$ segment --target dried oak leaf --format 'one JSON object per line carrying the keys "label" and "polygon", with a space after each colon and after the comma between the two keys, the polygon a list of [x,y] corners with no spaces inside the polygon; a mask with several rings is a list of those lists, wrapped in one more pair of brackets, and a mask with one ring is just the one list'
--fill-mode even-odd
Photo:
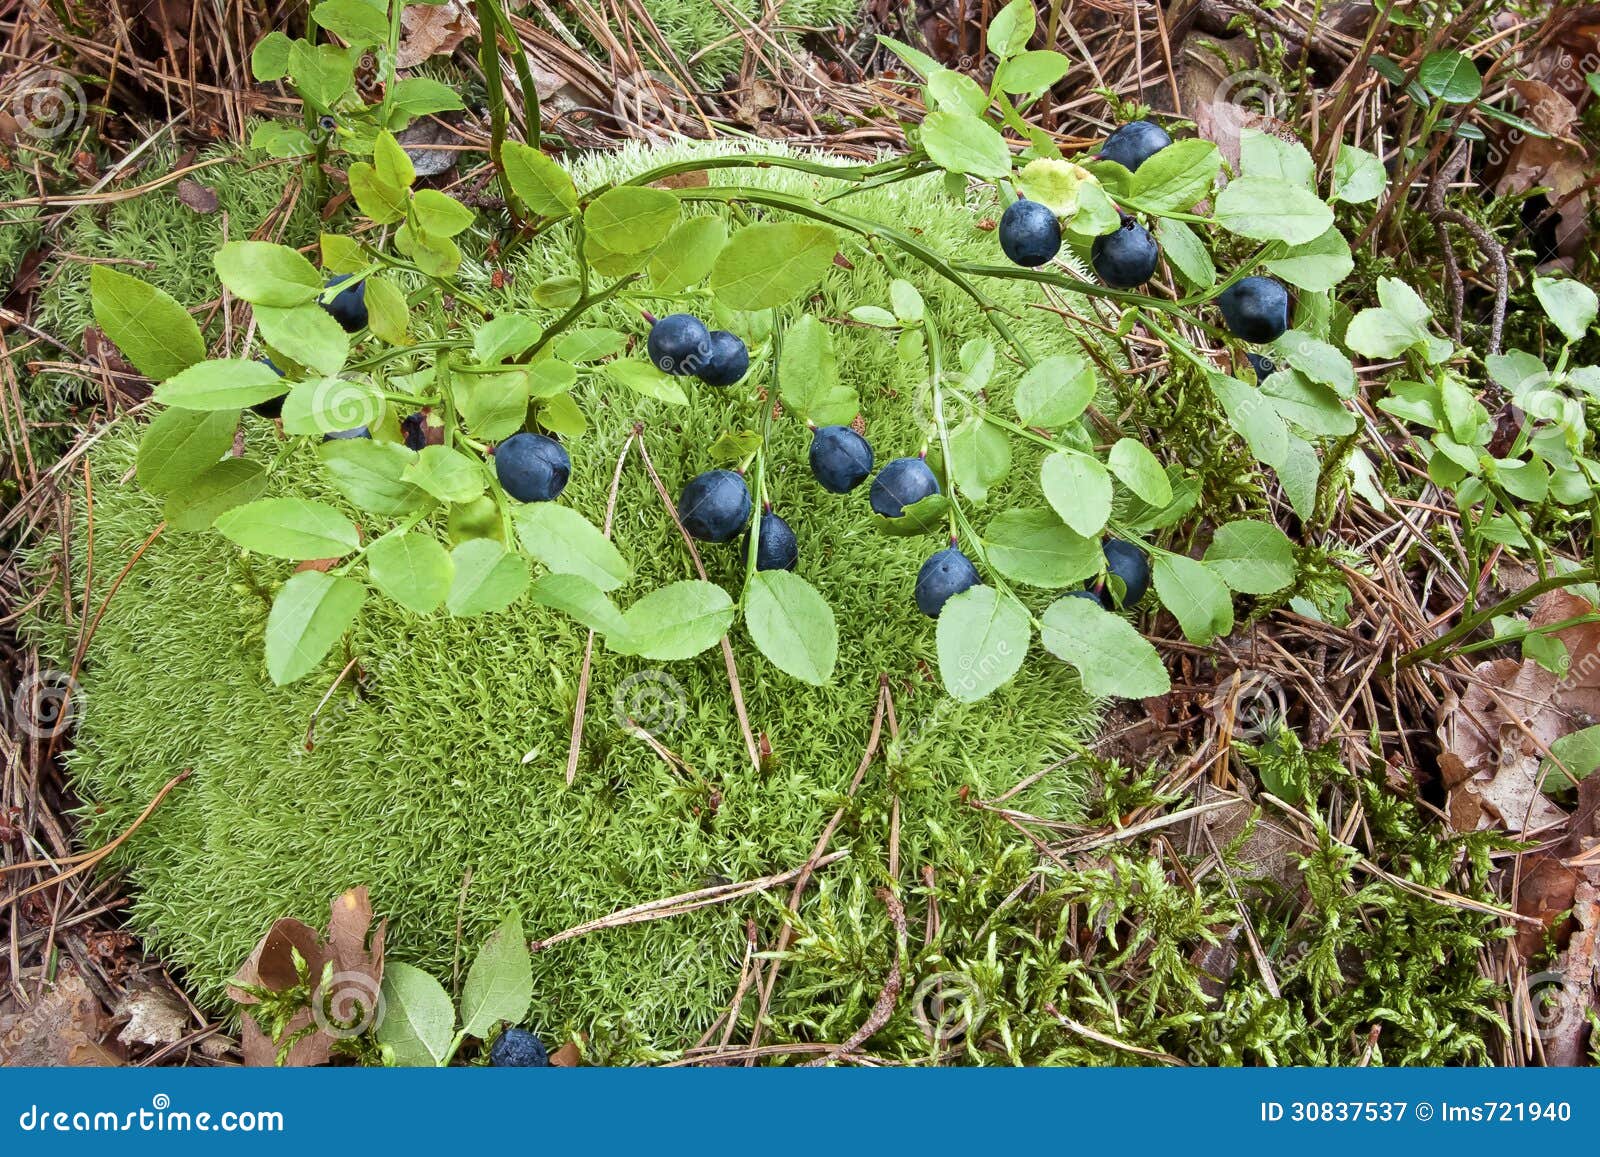
{"label": "dried oak leaf", "polygon": [[402,32],[395,65],[401,69],[413,68],[436,55],[449,55],[468,37],[476,37],[478,30],[477,21],[469,6],[460,0],[450,0],[442,4],[415,4],[406,6],[401,15]]}
{"label": "dried oak leaf", "polygon": [[[344,892],[331,903],[328,937],[325,941],[307,924],[291,917],[277,920],[236,974],[228,990],[230,997],[244,1006],[256,1005],[260,1000],[246,988],[285,992],[300,982],[293,954],[299,952],[314,986],[313,1003],[327,1003],[336,1016],[350,1014],[349,1001],[358,1000],[370,1009],[375,1005],[382,978],[386,923],[381,921],[368,946],[367,933],[372,921],[372,911],[366,886]],[[242,1024],[241,1047],[247,1066],[275,1066],[279,1047],[247,1011]],[[295,1040],[284,1061],[286,1067],[324,1065],[330,1058],[333,1039],[319,1028]],[[307,1007],[290,1019],[283,1035],[286,1040],[314,1024],[313,1012]],[[331,964],[332,990],[324,993],[320,986],[324,971]]]}

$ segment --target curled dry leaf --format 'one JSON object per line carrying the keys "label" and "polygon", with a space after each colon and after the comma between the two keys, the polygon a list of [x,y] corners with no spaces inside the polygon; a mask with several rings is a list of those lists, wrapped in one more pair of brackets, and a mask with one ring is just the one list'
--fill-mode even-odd
{"label": "curled dry leaf", "polygon": [[477,21],[469,6],[461,0],[449,0],[442,4],[415,4],[406,6],[401,15],[402,32],[396,63],[400,69],[413,68],[434,56],[451,54],[466,38],[477,36]]}
{"label": "curled dry leaf", "polygon": [[19,1008],[7,1001],[0,1001],[0,1067],[118,1066],[125,1061],[103,1043],[110,1026],[100,1002],[77,971],[70,964],[62,969],[56,981],[27,1008]]}
{"label": "curled dry leaf", "polygon": [[[304,959],[312,985],[320,985],[324,971],[331,965],[336,993],[313,992],[313,1001],[342,999],[352,992],[375,1001],[382,979],[386,922],[381,922],[368,943],[367,935],[373,915],[366,886],[347,890],[331,903],[327,940],[303,922],[289,917],[275,922],[233,979],[228,991],[231,998],[245,1006],[259,1004],[259,998],[245,989],[262,989],[283,993],[299,983],[294,953]],[[283,1063],[290,1067],[315,1066],[329,1061],[333,1040],[318,1022],[315,1030],[294,1041]],[[248,1066],[275,1066],[279,1047],[246,1011],[240,1045]],[[285,1040],[315,1024],[311,1009],[305,1008],[290,1020],[283,1036]]]}
{"label": "curled dry leaf", "polygon": [[[1514,834],[1563,824],[1567,817],[1541,791],[1541,768],[1551,743],[1600,719],[1600,624],[1585,624],[1553,632],[1571,655],[1571,670],[1561,679],[1530,660],[1497,659],[1475,667],[1471,684],[1459,700],[1449,696],[1441,707],[1438,733],[1442,750],[1440,765],[1448,789],[1451,820],[1458,831],[1498,828]],[[1565,591],[1553,591],[1537,600],[1530,624],[1541,628],[1593,612],[1589,602]]]}

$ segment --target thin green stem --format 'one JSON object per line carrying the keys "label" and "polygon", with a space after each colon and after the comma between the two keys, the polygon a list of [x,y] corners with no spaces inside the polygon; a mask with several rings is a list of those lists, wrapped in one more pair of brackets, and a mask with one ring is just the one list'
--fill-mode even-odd
{"label": "thin green stem", "polygon": [[1391,664],[1393,668],[1406,668],[1435,658],[1494,618],[1511,613],[1541,595],[1550,591],[1596,581],[1600,574],[1592,568],[1584,568],[1564,575],[1552,576],[1534,583],[1499,602],[1466,617],[1454,628],[1427,644],[1402,655]]}

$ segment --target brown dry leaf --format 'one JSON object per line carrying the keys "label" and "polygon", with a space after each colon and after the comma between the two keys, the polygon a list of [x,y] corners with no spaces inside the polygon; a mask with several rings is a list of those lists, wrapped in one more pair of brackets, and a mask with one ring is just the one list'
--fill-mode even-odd
{"label": "brown dry leaf", "polygon": [[54,984],[27,1009],[4,1005],[12,1011],[0,1012],[0,1067],[56,1067],[119,1066],[125,1061],[103,1043],[110,1025],[96,996],[73,967],[65,966]]}
{"label": "brown dry leaf", "polygon": [[556,1067],[578,1067],[581,1062],[581,1053],[577,1044],[569,1040],[554,1052],[549,1055],[549,1065]]}
{"label": "brown dry leaf", "polygon": [[1544,1045],[1545,1064],[1552,1066],[1579,1066],[1585,1064],[1591,1015],[1600,1007],[1600,930],[1600,887],[1590,878],[1578,883],[1573,906],[1574,921],[1577,926],[1566,950],[1558,958],[1553,975],[1546,973],[1547,983],[1539,993],[1549,1004],[1535,1011]]}
{"label": "brown dry leaf", "polygon": [[1252,129],[1287,140],[1297,139],[1293,129],[1281,120],[1256,112],[1245,106],[1231,101],[1214,100],[1196,106],[1194,118],[1198,132],[1204,138],[1212,141],[1236,173],[1240,166],[1240,141],[1243,130]]}
{"label": "brown dry leaf", "polygon": [[[352,1015],[351,1000],[371,1008],[381,983],[386,923],[380,923],[368,948],[367,935],[373,917],[367,890],[363,885],[341,894],[330,905],[329,936],[325,942],[304,922],[289,917],[275,922],[234,978],[228,990],[230,997],[246,1007],[260,1002],[246,987],[283,992],[301,982],[293,959],[296,951],[304,961],[313,984],[319,985],[326,967],[332,964],[332,990],[324,996],[335,1016]],[[279,1046],[261,1029],[247,1012],[242,1025],[241,1047],[247,1066],[275,1066]],[[296,1039],[283,1064],[289,1067],[314,1066],[329,1061],[333,1039],[319,1030]],[[291,1018],[284,1033],[285,1040],[313,1024],[311,1009],[304,1009]],[[315,1001],[325,998],[320,990],[312,994]]]}
{"label": "brown dry leaf", "polygon": [[177,188],[177,196],[182,203],[197,213],[208,214],[215,212],[218,207],[218,196],[214,190],[191,179],[185,178],[179,181]]}
{"label": "brown dry leaf", "polygon": [[1531,959],[1543,949],[1552,931],[1573,906],[1576,888],[1581,878],[1581,870],[1563,864],[1561,854],[1535,853],[1525,859],[1517,893],[1517,912],[1540,920],[1540,926],[1520,925],[1516,935],[1516,946],[1525,959]]}
{"label": "brown dry leaf", "polygon": [[[1474,681],[1458,702],[1447,697],[1440,710],[1441,771],[1450,790],[1450,812],[1454,827],[1463,831],[1499,827],[1513,834],[1563,823],[1567,814],[1548,800],[1540,789],[1540,767],[1551,742],[1591,724],[1600,712],[1600,624],[1585,624],[1554,632],[1573,658],[1570,673],[1562,680],[1530,660],[1500,659],[1482,663],[1474,671]],[[1549,591],[1535,603],[1530,625],[1544,627],[1593,612],[1591,604],[1568,591]]]}
{"label": "brown dry leaf", "polygon": [[469,6],[461,0],[449,0],[445,4],[408,5],[401,14],[402,33],[395,65],[401,69],[413,68],[434,56],[451,54],[464,40],[477,35],[478,27],[476,19]]}

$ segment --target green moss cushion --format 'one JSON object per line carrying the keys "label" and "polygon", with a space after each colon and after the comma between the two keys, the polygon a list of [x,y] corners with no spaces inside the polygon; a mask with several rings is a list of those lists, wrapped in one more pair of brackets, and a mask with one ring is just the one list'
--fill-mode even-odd
{"label": "green moss cushion", "polygon": [[[1036,647],[1016,682],[975,706],[954,703],[937,683],[933,625],[912,603],[914,575],[941,538],[886,538],[871,528],[864,490],[832,496],[808,475],[806,430],[780,422],[768,482],[800,542],[800,571],[831,603],[841,628],[839,666],[831,686],[813,689],[770,667],[736,626],[732,640],[751,723],[772,745],[770,766],[756,771],[746,757],[720,652],[672,665],[619,657],[596,645],[581,761],[571,788],[564,775],[586,632],[528,601],[483,619],[415,618],[382,598],[371,598],[347,644],[308,679],[281,689],[267,679],[261,642],[270,596],[291,565],[241,554],[216,533],[162,533],[128,574],[87,651],[86,708],[71,761],[92,845],[121,832],[175,773],[192,772],[117,855],[137,888],[130,919],[154,949],[182,968],[210,1008],[227,1008],[222,987],[273,918],[289,914],[320,923],[337,891],[365,883],[390,927],[389,952],[444,979],[510,907],[535,939],[640,902],[800,866],[843,796],[866,744],[881,674],[891,680],[902,737],[873,768],[833,843],[851,856],[824,871],[802,915],[833,920],[845,894],[867,905],[888,874],[891,799],[898,795],[900,881],[915,887],[925,868],[989,862],[1024,839],[960,798],[998,795],[1092,733],[1096,716],[1071,671]],[[532,1027],[555,1037],[586,1032],[600,1060],[651,1057],[692,1045],[733,996],[752,918],[766,947],[775,941],[784,891],[660,922],[592,933],[536,955]],[[686,409],[584,385],[576,393],[590,432],[570,442],[573,480],[562,499],[600,523],[619,451],[635,421],[669,491],[713,464],[707,450],[721,431],[757,422],[759,402],[700,387]],[[866,429],[881,462],[921,447],[911,408],[925,363],[903,359],[888,334],[840,325],[839,365],[862,396]],[[161,505],[128,478],[138,429],[127,422],[93,450],[93,604],[161,520]],[[813,1036],[822,1010],[870,1008],[886,962],[887,937],[863,959],[802,958],[785,972],[774,1005],[774,1038]],[[915,181],[852,195],[850,210],[910,229],[954,257],[992,260],[996,241],[977,224],[993,208],[949,199],[937,181]],[[695,572],[636,455],[629,457],[619,492],[614,537],[637,571],[618,604]],[[342,500],[323,480],[310,446],[281,440],[271,423],[246,415],[249,455],[271,465],[271,493]],[[570,268],[566,236],[549,235],[513,259],[504,291],[489,290],[489,270],[471,261],[463,276],[501,308],[532,309],[533,286]],[[808,311],[835,321],[857,304],[886,304],[889,272],[853,241]],[[918,283],[952,351],[986,330],[969,301],[910,266],[891,271]],[[1057,316],[1026,308],[1027,290],[996,290],[1039,357],[1074,344]],[[1072,816],[1083,787],[1069,766],[1017,796],[1011,804],[1042,816]],[[664,158],[631,150],[583,164],[580,187]],[[737,593],[744,565],[736,546],[701,548],[712,580]],[[767,171],[745,179],[799,193],[836,192],[808,176]],[[683,766],[671,766],[624,725],[628,714],[649,721]],[[599,320],[643,339],[638,303],[615,302]],[[80,495],[72,589],[80,599],[88,528]],[[70,656],[73,634],[57,617],[39,627],[57,656]],[[979,526],[1011,502],[1004,486],[974,516]],[[265,198],[232,226],[240,236],[272,207]],[[319,704],[348,658],[359,671]],[[1027,488],[1037,466],[1020,454],[1014,475]]]}

